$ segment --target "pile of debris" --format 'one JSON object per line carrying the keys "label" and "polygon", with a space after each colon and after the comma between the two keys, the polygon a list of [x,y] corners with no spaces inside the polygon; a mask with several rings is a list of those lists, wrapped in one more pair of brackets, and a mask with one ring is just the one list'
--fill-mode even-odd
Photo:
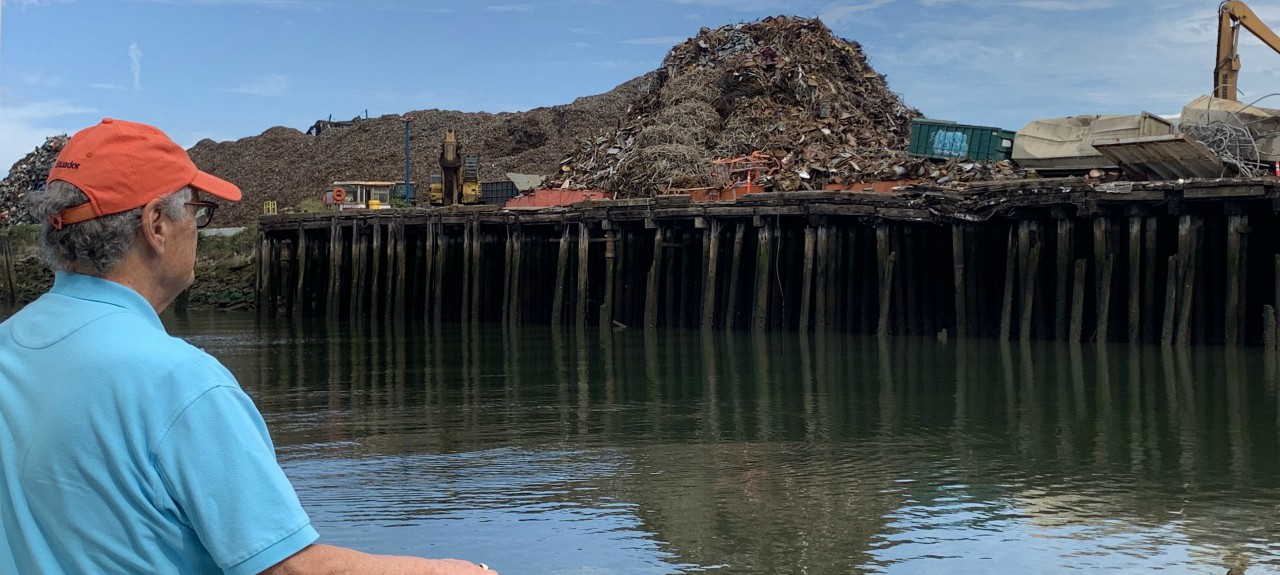
{"label": "pile of debris", "polygon": [[820,20],[778,16],[750,23],[703,30],[695,37],[673,48],[643,94],[631,105],[625,126],[582,144],[574,155],[562,162],[560,178],[569,187],[609,189],[624,197],[647,197],[670,189],[712,185],[710,164],[714,159],[745,155],[760,149],[776,158],[782,169],[765,185],[777,191],[820,189],[826,185],[868,181],[927,178],[939,168],[906,152],[912,119],[921,115],[889,90],[885,77],[871,69],[858,43],[836,38]]}
{"label": "pile of debris", "polygon": [[[921,115],[889,90],[885,77],[871,68],[858,43],[836,38],[820,20],[780,16],[750,23],[707,29],[671,50],[660,68],[601,95],[579,98],[570,104],[501,114],[427,110],[342,122],[320,121],[306,132],[281,126],[234,142],[201,141],[188,151],[198,167],[241,186],[245,200],[219,210],[218,225],[237,226],[255,221],[266,201],[275,201],[280,211],[315,209],[332,181],[401,181],[404,177],[404,121],[408,119],[411,135],[411,178],[421,191],[437,167],[444,130],[456,131],[464,155],[479,156],[481,181],[505,181],[507,173],[549,175],[550,185],[581,189],[605,188],[623,197],[646,197],[676,189],[712,185],[712,161],[763,151],[778,168],[758,184],[775,191],[804,190],[886,180],[919,180],[938,185],[1035,176],[1007,162],[933,161],[906,154],[912,119]],[[18,205],[26,192],[41,185],[65,136],[56,136],[14,166],[0,190],[0,223],[27,220]],[[419,192],[414,202],[422,206],[426,198]]]}
{"label": "pile of debris", "polygon": [[418,187],[415,204],[425,204],[425,185],[432,174],[439,173],[440,147],[446,128],[456,131],[463,155],[479,156],[481,181],[505,181],[505,173],[553,174],[566,153],[580,140],[615,126],[648,78],[640,76],[604,94],[579,98],[570,104],[540,108],[518,113],[467,113],[455,111],[427,110],[369,118],[339,129],[326,129],[314,137],[292,128],[273,127],[260,135],[231,142],[201,141],[188,151],[194,162],[204,170],[237,184],[244,191],[244,201],[219,210],[218,225],[241,225],[261,215],[264,201],[275,200],[280,210],[299,209],[305,201],[318,202],[333,181],[402,181],[404,177],[404,119],[410,121],[410,177]]}
{"label": "pile of debris", "polygon": [[42,188],[57,156],[68,139],[66,133],[47,138],[45,142],[13,165],[4,179],[0,181],[0,225],[10,225],[20,223],[34,223],[23,201],[28,192]]}

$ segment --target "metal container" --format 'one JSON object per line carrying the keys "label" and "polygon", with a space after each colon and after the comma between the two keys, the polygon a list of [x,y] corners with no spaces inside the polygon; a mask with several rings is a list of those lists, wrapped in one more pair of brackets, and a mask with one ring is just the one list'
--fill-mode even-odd
{"label": "metal container", "polygon": [[1013,148],[1014,132],[999,128],[991,127],[959,124],[954,122],[924,118],[917,118],[912,120],[908,152],[912,155],[938,159],[997,160],[1009,160]]}
{"label": "metal container", "polygon": [[515,183],[510,180],[487,182],[481,182],[481,198],[483,204],[490,205],[504,205],[506,201],[518,195],[518,190]]}

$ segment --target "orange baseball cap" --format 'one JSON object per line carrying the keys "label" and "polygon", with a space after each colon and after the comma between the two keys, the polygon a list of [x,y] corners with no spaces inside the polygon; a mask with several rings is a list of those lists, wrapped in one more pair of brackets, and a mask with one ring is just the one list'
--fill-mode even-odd
{"label": "orange baseball cap", "polygon": [[102,216],[118,213],[139,207],[154,199],[177,191],[188,186],[228,201],[239,201],[242,196],[240,189],[231,183],[199,170],[191,160],[185,150],[157,128],[144,124],[107,118],[97,125],[81,130],[70,138],[59,154],[46,182],[60,180],[73,184],[88,196],[90,202],[69,208],[49,217],[49,221],[57,228]]}

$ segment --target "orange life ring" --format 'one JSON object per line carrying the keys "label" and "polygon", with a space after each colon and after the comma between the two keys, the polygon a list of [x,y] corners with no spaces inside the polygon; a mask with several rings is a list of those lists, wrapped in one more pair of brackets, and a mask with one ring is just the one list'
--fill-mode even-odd
{"label": "orange life ring", "polygon": [[335,203],[343,203],[347,197],[345,189],[338,187],[333,190],[332,196]]}

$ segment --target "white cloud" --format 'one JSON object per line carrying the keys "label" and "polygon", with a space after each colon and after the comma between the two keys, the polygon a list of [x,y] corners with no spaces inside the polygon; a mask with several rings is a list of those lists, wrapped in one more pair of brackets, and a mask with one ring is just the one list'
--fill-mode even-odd
{"label": "white cloud", "polygon": [[270,74],[263,76],[249,79],[244,83],[237,87],[230,89],[232,92],[250,95],[269,97],[278,97],[283,95],[287,90],[291,84],[289,76],[281,74]]}
{"label": "white cloud", "polygon": [[528,4],[506,4],[504,5],[490,5],[485,8],[486,11],[499,12],[530,12],[534,11],[533,6]]}
{"label": "white cloud", "polygon": [[580,41],[576,41],[568,44],[571,48],[578,49],[584,49],[591,48],[592,45],[586,42]]}
{"label": "white cloud", "polygon": [[841,4],[831,5],[821,11],[819,18],[829,26],[834,26],[848,21],[854,14],[874,10],[892,2],[892,0],[871,0],[861,4]]}
{"label": "white cloud", "polygon": [[604,33],[600,30],[596,29],[576,28],[569,28],[568,31],[573,34],[584,35],[599,35]]}
{"label": "white cloud", "polygon": [[120,90],[124,90],[125,87],[117,84],[103,83],[91,83],[86,86],[92,88],[102,90],[111,90],[115,91]]}
{"label": "white cloud", "polygon": [[688,38],[677,36],[661,36],[657,37],[641,38],[623,40],[619,42],[623,44],[638,45],[674,45],[684,41]]}
{"label": "white cloud", "polygon": [[298,7],[321,7],[323,3],[307,0],[134,0],[161,4],[180,5],[200,5],[207,6],[230,5],[241,5],[277,8]]}
{"label": "white cloud", "polygon": [[62,77],[47,74],[43,71],[35,71],[27,74],[21,79],[23,84],[44,88],[56,88],[62,85]]}
{"label": "white cloud", "polygon": [[918,0],[920,5],[927,7],[935,7],[953,5],[957,5],[969,10],[983,10],[996,9],[1002,7],[1015,7],[1040,11],[1073,11],[1103,9],[1121,6],[1123,4],[1115,0]]}
{"label": "white cloud", "polygon": [[133,79],[133,90],[142,90],[140,78],[141,74],[141,59],[143,55],[136,42],[132,42],[129,47],[128,51],[131,62],[131,68]]}
{"label": "white cloud", "polygon": [[17,161],[30,153],[44,142],[47,137],[62,133],[69,133],[86,125],[86,121],[78,120],[72,121],[69,117],[97,113],[95,109],[76,105],[65,101],[51,101],[24,104],[16,107],[0,106],[0,133],[6,134],[4,138],[0,138],[0,170],[4,171],[0,177],[7,176],[9,168]]}

